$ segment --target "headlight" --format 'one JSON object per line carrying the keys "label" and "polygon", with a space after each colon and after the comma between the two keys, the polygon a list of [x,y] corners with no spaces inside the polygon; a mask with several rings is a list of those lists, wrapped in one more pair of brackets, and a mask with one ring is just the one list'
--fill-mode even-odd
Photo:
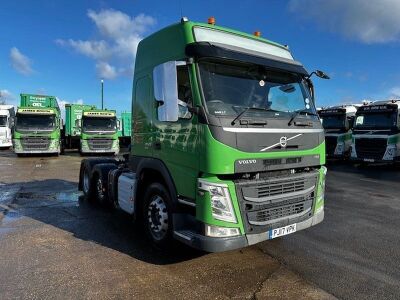
{"label": "headlight", "polygon": [[202,180],[199,180],[198,189],[209,192],[213,218],[224,221],[236,223],[237,222],[229,192],[228,188],[226,184],[216,184]]}
{"label": "headlight", "polygon": [[240,234],[239,229],[237,228],[231,228],[214,226],[206,224],[205,227],[205,232],[206,236],[213,237],[223,237],[236,236]]}

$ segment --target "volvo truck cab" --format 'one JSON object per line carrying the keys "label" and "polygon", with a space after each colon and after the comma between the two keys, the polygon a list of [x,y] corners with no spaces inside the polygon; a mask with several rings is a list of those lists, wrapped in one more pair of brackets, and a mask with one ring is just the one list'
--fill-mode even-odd
{"label": "volvo truck cab", "polygon": [[350,158],[352,141],[352,130],[355,116],[357,109],[360,105],[341,105],[332,107],[324,108],[319,110],[319,115],[325,131],[326,154],[328,158],[333,158],[346,159]]}
{"label": "volvo truck cab", "polygon": [[80,149],[80,153],[85,154],[108,153],[117,155],[119,152],[118,128],[118,124],[115,111],[112,110],[89,109],[91,110],[84,110],[82,114],[82,118],[76,120],[81,128]]}
{"label": "volvo truck cab", "polygon": [[365,163],[384,162],[389,163],[398,162],[400,158],[400,134],[399,111],[400,100],[389,100],[385,101],[378,101],[362,106],[357,110],[353,132],[351,160]]}
{"label": "volvo truck cab", "polygon": [[118,207],[135,217],[139,221],[150,240],[159,247],[165,246],[175,239],[199,249],[212,252],[239,248],[296,232],[320,223],[324,218],[325,154],[324,131],[316,111],[313,86],[310,78],[313,73],[322,78],[329,78],[321,71],[308,73],[302,64],[294,59],[288,47],[272,42],[261,37],[218,26],[212,22],[208,24],[192,22],[184,18],[180,22],[156,32],[139,43],[135,65],[132,99],[132,145],[128,161],[89,159],[82,161],[79,187],[88,198],[113,207]]}

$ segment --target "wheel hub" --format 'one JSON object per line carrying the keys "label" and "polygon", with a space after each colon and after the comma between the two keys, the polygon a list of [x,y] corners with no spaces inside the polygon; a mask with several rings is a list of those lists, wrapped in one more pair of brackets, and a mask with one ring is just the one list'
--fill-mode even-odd
{"label": "wheel hub", "polygon": [[153,236],[158,239],[162,239],[166,235],[168,228],[168,214],[166,205],[163,199],[159,196],[155,196],[150,203],[148,210],[148,221],[150,228],[150,230]]}

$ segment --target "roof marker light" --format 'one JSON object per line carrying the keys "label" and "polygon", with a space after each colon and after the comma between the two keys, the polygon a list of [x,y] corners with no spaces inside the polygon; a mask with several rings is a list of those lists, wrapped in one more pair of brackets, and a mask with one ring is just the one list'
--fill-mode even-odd
{"label": "roof marker light", "polygon": [[255,31],[254,34],[254,36],[259,37],[261,37],[261,32],[259,31]]}
{"label": "roof marker light", "polygon": [[215,25],[216,21],[214,17],[209,17],[208,20],[208,24],[213,25]]}

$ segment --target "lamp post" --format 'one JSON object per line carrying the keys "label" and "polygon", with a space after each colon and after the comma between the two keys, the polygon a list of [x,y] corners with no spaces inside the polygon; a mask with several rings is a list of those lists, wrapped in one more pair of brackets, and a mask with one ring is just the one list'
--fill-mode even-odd
{"label": "lamp post", "polygon": [[105,80],[101,79],[101,108],[103,111],[103,95],[104,85],[104,81]]}

